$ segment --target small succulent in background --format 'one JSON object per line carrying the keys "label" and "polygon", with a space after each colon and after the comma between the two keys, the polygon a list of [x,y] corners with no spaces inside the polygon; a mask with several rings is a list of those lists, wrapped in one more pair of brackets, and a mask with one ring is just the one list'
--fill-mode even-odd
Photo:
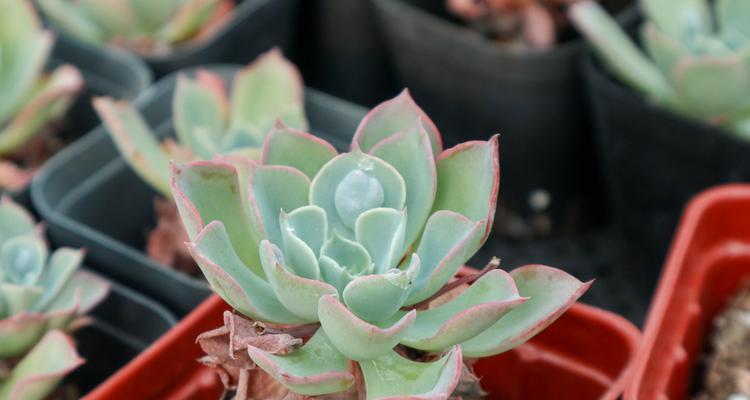
{"label": "small succulent in background", "polygon": [[[179,75],[172,105],[173,123],[176,137],[161,141],[148,126],[141,114],[133,105],[108,98],[94,99],[94,106],[123,157],[140,177],[164,197],[172,199],[169,178],[169,160],[180,162],[206,159],[225,154],[243,154],[257,158],[266,135],[278,119],[295,128],[307,129],[303,98],[304,92],[301,75],[294,65],[284,58],[279,50],[274,49],[259,58],[236,74],[231,86],[231,98],[221,77],[207,70],[198,70],[194,78]],[[157,199],[156,203],[159,219],[157,229],[150,235],[147,246],[150,256],[163,263],[189,272],[194,265],[183,244],[186,238],[172,203]]]}
{"label": "small succulent in background", "polygon": [[743,0],[718,0],[711,2],[703,0],[675,1],[644,0],[640,3],[647,17],[640,30],[645,55],[615,21],[596,2],[582,2],[573,6],[570,11],[572,22],[587,38],[611,73],[623,82],[655,102],[683,115],[715,124],[750,140],[750,6],[750,2]]}
{"label": "small succulent in background", "polygon": [[446,0],[449,11],[463,19],[480,32],[501,42],[520,45],[533,48],[549,48],[555,45],[559,31],[568,25],[564,12],[568,6],[578,0]]}
{"label": "small succulent in background", "polygon": [[[74,347],[62,332],[70,332],[86,321],[84,315],[107,295],[109,288],[108,284],[92,274],[78,270],[83,257],[83,251],[66,248],[61,248],[50,254],[40,228],[26,210],[5,197],[0,202],[0,398],[41,398],[52,389],[65,373],[80,363]],[[11,393],[25,393],[19,397],[5,397]]]}
{"label": "small succulent in background", "polygon": [[214,33],[218,27],[226,21],[233,10],[234,4],[233,0],[42,0],[38,0],[39,7],[52,24],[63,32],[86,42],[101,45],[111,44],[144,55],[168,54],[178,45],[200,41]]}
{"label": "small succulent in background", "polygon": [[286,391],[307,396],[352,391],[374,398],[408,395],[447,398],[454,390],[464,370],[463,357],[482,357],[504,352],[525,342],[560,316],[590,286],[557,269],[536,265],[522,267],[508,273],[496,268],[500,262],[493,260],[483,270],[451,282],[459,269],[484,243],[492,225],[499,184],[497,136],[486,142],[467,142],[445,151],[435,125],[405,92],[375,108],[365,117],[354,136],[351,152],[340,154],[326,141],[279,123],[268,133],[259,162],[243,156],[229,156],[176,166],[172,174],[173,195],[190,239],[188,248],[215,292],[250,321],[230,313],[225,316],[225,326],[201,335],[198,340],[208,355],[202,361],[217,368],[227,386],[236,387],[240,399],[258,395],[250,392],[262,369]]}
{"label": "small succulent in background", "polygon": [[49,73],[45,71],[54,40],[53,36],[42,28],[41,24],[30,2],[26,0],[0,0],[0,94],[0,155],[6,159],[0,162],[0,189],[16,190],[26,186],[32,174],[22,168],[32,168],[37,165],[17,165],[7,158],[19,156],[18,152],[47,128],[50,123],[64,115],[84,83],[78,70],[68,64],[57,67]]}

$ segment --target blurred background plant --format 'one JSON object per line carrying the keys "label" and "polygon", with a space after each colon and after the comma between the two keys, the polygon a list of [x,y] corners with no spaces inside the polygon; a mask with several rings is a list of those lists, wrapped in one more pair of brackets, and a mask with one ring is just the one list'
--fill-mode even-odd
{"label": "blurred background plant", "polygon": [[176,46],[199,41],[211,35],[227,20],[234,7],[233,0],[42,0],[38,0],[39,7],[53,25],[68,34],[86,42],[101,45],[111,44],[144,55],[170,54]]}
{"label": "blurred background plant", "polygon": [[719,0],[710,3],[704,0],[683,0],[677,1],[643,0],[641,4],[646,18],[640,28],[640,38],[643,44],[643,51],[601,6],[591,1],[577,3],[570,8],[571,20],[592,45],[609,71],[621,81],[654,102],[683,115],[716,125],[750,140],[750,23],[750,2],[743,0]]}

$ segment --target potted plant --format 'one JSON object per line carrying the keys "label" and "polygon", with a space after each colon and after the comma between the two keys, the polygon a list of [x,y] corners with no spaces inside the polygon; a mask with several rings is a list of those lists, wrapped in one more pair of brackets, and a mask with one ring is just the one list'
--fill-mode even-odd
{"label": "potted plant", "polygon": [[36,225],[30,214],[7,197],[0,200],[1,237],[0,248],[0,294],[3,300],[0,312],[0,397],[12,399],[42,399],[55,389],[60,380],[68,373],[83,363],[67,333],[84,323],[83,316],[106,296],[109,290],[108,284],[93,274],[78,269],[83,256],[83,251],[63,247],[49,255],[42,228]]}
{"label": "potted plant", "polygon": [[274,46],[287,44],[294,22],[295,0],[192,0],[147,2],[131,0],[99,1],[41,0],[38,5],[54,27],[67,35],[94,46],[112,45],[138,54],[147,62],[157,76],[161,77],[172,71],[193,65],[217,62],[247,62],[260,53]]}
{"label": "potted plant", "polygon": [[[183,315],[190,311],[210,293],[205,280],[169,269],[146,254],[148,232],[159,224],[154,207],[154,198],[162,193],[167,174],[169,156],[161,155],[162,162],[151,175],[147,167],[136,165],[134,170],[121,158],[106,129],[102,127],[49,162],[34,182],[32,192],[34,202],[48,223],[50,236],[57,244],[88,247],[91,267],[160,301],[178,314]],[[254,68],[242,69],[238,66],[213,66],[184,71],[163,79],[135,102],[135,108],[121,102],[98,100],[99,107],[115,125],[124,116],[128,122],[143,119],[146,125],[126,132],[118,129],[115,142],[129,155],[134,148],[124,147],[130,134],[140,139],[132,143],[145,143],[145,150],[161,151],[158,143],[170,136],[189,147],[193,133],[180,118],[198,115],[194,111],[183,112],[183,106],[192,111],[201,100],[212,101],[215,92],[205,88],[236,87],[244,80],[244,97],[233,91],[233,99],[238,104],[258,110],[252,96],[268,92],[268,88],[256,87],[255,83],[277,82],[290,97],[274,111],[246,114],[230,111],[229,115],[247,126],[255,124],[243,139],[222,150],[233,150],[242,147],[249,152],[258,152],[264,130],[273,126],[276,112],[287,113],[287,117],[292,117],[292,110],[303,105],[311,129],[340,146],[353,131],[364,112],[355,106],[313,90],[303,88],[297,72],[275,52],[271,52]],[[166,224],[166,230],[179,243],[180,223],[174,219],[174,225]],[[207,142],[204,148],[191,148],[190,152],[209,153],[216,150],[213,144]],[[285,118],[288,124],[304,128],[308,125],[308,121]],[[145,181],[138,176],[156,176],[157,180]],[[110,213],[114,206],[121,207],[122,212]],[[176,104],[181,99],[191,104]],[[184,251],[183,247],[171,247],[175,250]],[[158,182],[153,187],[145,182]],[[296,119],[302,110],[296,109]],[[203,86],[207,80],[211,85]]]}
{"label": "potted plant", "polygon": [[577,27],[590,41],[598,57],[588,57],[586,71],[595,112],[599,148],[603,156],[605,173],[610,191],[615,219],[625,232],[639,247],[647,249],[653,258],[660,260],[685,202],[701,190],[717,183],[747,180],[750,176],[750,170],[744,161],[744,154],[748,149],[746,130],[748,83],[743,80],[749,69],[741,60],[750,43],[743,35],[747,28],[741,21],[750,13],[745,2],[731,0],[678,2],[666,9],[660,1],[641,0],[644,19],[634,13],[620,28],[596,3],[584,2],[574,5],[570,14]]}
{"label": "potted plant", "polygon": [[[259,162],[245,156],[231,156],[173,166],[171,189],[190,240],[186,245],[215,292],[235,310],[223,313],[223,325],[199,334],[196,340],[206,354],[200,361],[215,370],[226,388],[235,391],[236,399],[330,395],[375,398],[404,396],[446,398],[452,394],[475,395],[483,392],[465,359],[490,356],[508,351],[529,340],[563,314],[589,286],[560,270],[539,265],[524,266],[508,273],[497,268],[500,260],[494,259],[481,271],[467,270],[452,280],[465,261],[482,245],[491,230],[499,179],[497,139],[468,142],[443,151],[441,137],[428,117],[408,98],[400,97],[377,106],[362,121],[353,138],[351,152],[338,153],[330,143],[302,131],[280,125],[268,133]],[[206,303],[164,342],[173,357],[178,345],[185,351],[185,338],[175,337],[215,321],[223,303],[213,300]],[[91,395],[120,397],[164,390],[164,385],[142,390],[125,371]],[[165,363],[158,344],[146,363]],[[197,387],[186,381],[181,396],[195,394]]]}
{"label": "potted plant", "polygon": [[743,377],[747,374],[747,341],[750,336],[746,322],[742,319],[747,311],[747,285],[750,277],[748,243],[750,228],[747,217],[750,210],[750,185],[730,184],[707,190],[690,202],[682,218],[663,271],[644,329],[643,345],[637,356],[632,378],[625,392],[625,399],[680,398],[717,399],[747,396],[750,392]]}
{"label": "potted plant", "polygon": [[515,178],[504,185],[496,230],[507,239],[541,238],[560,233],[580,232],[602,224],[602,209],[584,91],[578,63],[585,44],[572,32],[562,12],[568,2],[556,1],[375,0],[381,23],[398,75],[445,133],[446,142],[452,145],[470,138],[486,139],[488,133],[501,133],[506,150],[503,160],[504,173]]}
{"label": "potted plant", "polygon": [[[80,127],[88,130],[91,126],[90,109],[76,102],[78,96],[85,98],[90,91],[97,91],[115,96],[134,97],[135,93],[146,86],[150,78],[137,63],[132,63],[127,57],[123,59],[103,55],[97,66],[91,66],[84,58],[89,55],[64,41],[59,41],[49,32],[43,29],[30,3],[25,0],[10,0],[2,2],[0,13],[0,48],[4,49],[2,87],[3,99],[0,111],[0,191],[13,194],[19,201],[29,204],[27,187],[37,168],[68,142],[81,134],[75,130]],[[113,76],[116,70],[125,72],[122,77]],[[107,65],[116,62],[121,62],[117,69]],[[89,79],[93,73],[98,79]]]}

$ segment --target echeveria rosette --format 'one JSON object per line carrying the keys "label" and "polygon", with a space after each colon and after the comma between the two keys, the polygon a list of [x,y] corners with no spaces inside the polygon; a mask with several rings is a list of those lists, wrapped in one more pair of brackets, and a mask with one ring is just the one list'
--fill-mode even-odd
{"label": "echeveria rosette", "polygon": [[112,44],[145,55],[169,54],[177,45],[199,41],[211,35],[226,21],[234,6],[233,0],[42,0],[38,0],[40,9],[55,27],[67,34],[85,42],[100,45]]}
{"label": "echeveria rosette", "polygon": [[110,98],[98,98],[94,100],[94,106],[120,152],[134,170],[150,185],[166,197],[171,197],[169,181],[169,160],[180,162],[212,158],[217,155],[242,153],[254,157],[258,156],[266,134],[279,118],[289,125],[301,129],[307,128],[303,99],[304,89],[300,74],[296,67],[283,57],[279,49],[274,49],[259,58],[237,73],[232,83],[230,96],[221,77],[211,71],[199,69],[193,78],[182,75],[178,78],[172,106],[172,110],[176,139],[167,139],[161,143],[148,126],[140,112],[132,105],[126,102],[117,102]]}
{"label": "echeveria rosette", "polygon": [[[55,37],[43,28],[29,0],[0,0],[0,94],[0,155],[8,156],[30,141],[34,136],[42,132],[49,123],[62,116],[68,109],[83,84],[83,80],[78,70],[71,65],[60,65],[49,72],[45,72]],[[0,177],[0,185],[17,186],[2,177]]]}
{"label": "echeveria rosette", "polygon": [[712,2],[704,0],[643,0],[641,4],[647,18],[641,27],[643,52],[598,4],[588,1],[572,5],[571,18],[578,29],[587,37],[610,71],[625,83],[657,102],[684,115],[718,125],[745,138],[750,138],[750,25],[746,24],[750,16],[750,3],[744,0],[719,0]]}
{"label": "echeveria rosette", "polygon": [[23,360],[15,366],[8,376],[0,376],[0,398],[12,398],[25,399],[42,398],[50,391],[66,372],[78,365],[80,361],[71,342],[64,334],[80,324],[80,318],[103,299],[108,294],[109,284],[94,275],[78,269],[83,256],[83,251],[66,248],[61,248],[49,254],[42,232],[28,212],[5,196],[0,202],[0,364],[5,360],[24,356]]}
{"label": "echeveria rosette", "polygon": [[[277,355],[250,346],[248,353],[255,363],[289,389],[306,396],[345,391],[355,379],[348,365],[357,361],[364,377],[367,395],[372,398],[411,395],[433,398],[448,397],[458,381],[463,356],[475,357],[496,354],[523,343],[565,311],[589,286],[561,271],[541,266],[527,266],[509,273],[496,269],[487,272],[459,295],[437,306],[424,307],[486,240],[491,227],[498,192],[499,174],[497,138],[464,143],[445,151],[435,126],[406,92],[374,108],[364,119],[355,134],[350,152],[340,154],[324,140],[279,123],[267,134],[260,161],[236,155],[175,166],[171,189],[190,239],[188,248],[214,290],[236,310],[249,318],[271,324],[321,324],[307,344],[287,355]],[[433,362],[414,362],[393,350],[397,345],[440,354]]]}

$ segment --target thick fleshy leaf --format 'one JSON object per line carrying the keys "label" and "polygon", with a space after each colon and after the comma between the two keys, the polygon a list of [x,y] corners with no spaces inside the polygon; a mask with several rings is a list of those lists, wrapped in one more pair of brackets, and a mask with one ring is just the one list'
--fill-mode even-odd
{"label": "thick fleshy leaf", "polygon": [[515,308],[484,332],[461,344],[464,355],[468,357],[483,357],[498,354],[519,346],[547,327],[566,311],[590,286],[592,282],[583,283],[562,270],[540,265],[528,265],[514,270],[510,273],[514,280],[521,296],[530,297],[525,303]]}
{"label": "thick fleshy leaf", "polygon": [[48,250],[45,243],[41,239],[31,235],[18,236],[5,241],[0,248],[0,269],[2,269],[2,275],[5,281],[13,284],[24,285],[35,285],[39,280],[42,274],[48,254]]}
{"label": "thick fleshy leaf", "polygon": [[21,355],[30,349],[42,336],[46,332],[47,319],[43,314],[33,313],[22,313],[0,320],[0,358],[6,358],[15,357]]}
{"label": "thick fleshy leaf", "polygon": [[407,297],[409,290],[419,273],[419,257],[413,253],[409,266],[405,270],[393,269],[381,274],[366,275],[355,278],[346,287],[343,292],[343,299],[347,306],[359,317],[367,321],[373,322],[382,321],[394,315],[403,305]]}
{"label": "thick fleshy leaf", "polygon": [[191,151],[201,159],[210,159],[220,150],[219,145],[225,129],[226,117],[226,111],[223,107],[226,100],[217,97],[216,92],[180,74],[177,80],[177,84],[173,100],[173,111],[175,131],[181,143],[189,147]]}
{"label": "thick fleshy leaf", "polygon": [[474,221],[484,221],[486,225],[483,241],[488,236],[491,227],[495,212],[499,187],[499,172],[498,136],[494,135],[488,142],[475,141],[462,143],[442,153],[437,162],[438,186],[433,210],[449,210],[457,212]]}
{"label": "thick fleshy leaf", "polygon": [[303,88],[301,76],[295,66],[285,59],[278,49],[274,49],[257,58],[254,62],[237,73],[232,86],[231,103],[231,118],[230,129],[247,129],[262,143],[265,135],[280,115],[287,125],[298,129],[307,130],[307,125],[304,118],[303,101]]}
{"label": "thick fleshy leaf", "polygon": [[512,309],[524,303],[527,299],[519,296],[514,281],[509,274],[501,270],[492,270],[475,282],[455,299],[431,309],[418,312],[415,322],[409,329],[401,343],[413,348],[429,351],[440,351],[465,341],[479,334],[491,326]]}
{"label": "thick fleshy leaf", "polygon": [[417,252],[421,260],[421,266],[420,273],[412,289],[406,304],[411,305],[426,299],[437,291],[454,276],[458,270],[477,250],[481,244],[484,231],[484,225],[483,221],[474,222],[461,215],[451,211],[444,210],[434,213],[427,222]]}
{"label": "thick fleshy leaf", "polygon": [[285,324],[299,323],[304,322],[288,310],[280,303],[269,283],[262,279],[244,264],[235,252],[231,244],[226,230],[220,222],[216,221],[207,225],[194,242],[187,245],[191,255],[202,270],[213,290],[239,312],[251,318],[263,321]]}
{"label": "thick fleshy leaf", "polygon": [[9,239],[17,236],[33,234],[35,231],[35,222],[31,214],[18,204],[12,201],[10,197],[3,196],[0,202],[0,246]]}
{"label": "thick fleshy leaf", "polygon": [[334,233],[332,237],[324,244],[321,250],[321,255],[329,258],[333,260],[339,265],[343,267],[352,274],[363,274],[372,272],[372,260],[366,249],[360,243],[341,237],[338,233]]}
{"label": "thick fleshy leaf", "polygon": [[159,39],[168,43],[175,43],[187,40],[196,35],[201,29],[211,18],[214,14],[219,6],[221,0],[185,0],[175,14],[159,30],[156,35]]}
{"label": "thick fleshy leaf", "polygon": [[412,310],[391,326],[384,328],[368,323],[360,319],[335,297],[330,295],[320,297],[319,308],[319,318],[322,328],[337,350],[347,357],[356,361],[371,360],[382,356],[390,352],[403,337],[415,318],[417,312]]}
{"label": "thick fleshy leaf", "polygon": [[[285,264],[297,275],[301,277],[315,280],[320,278],[320,271],[317,260],[318,256],[304,240],[297,236],[296,229],[291,227],[288,220],[288,215],[282,210],[280,221],[283,253],[285,256]],[[325,227],[326,222],[324,214],[321,214],[322,220],[313,220],[318,223],[317,228]],[[311,216],[317,214],[312,212]],[[317,227],[310,227],[314,229]]]}
{"label": "thick fleshy leaf", "polygon": [[316,322],[318,318],[318,306],[319,300],[322,296],[338,294],[336,288],[322,281],[300,277],[288,271],[284,265],[283,256],[279,248],[265,239],[261,244],[261,261],[267,277],[277,297],[288,310],[306,322]]}
{"label": "thick fleshy leaf", "polygon": [[305,242],[316,255],[321,254],[321,249],[328,237],[328,231],[327,220],[325,212],[322,208],[315,206],[304,206],[294,210],[288,214],[281,214],[286,216],[285,221],[281,221],[282,229],[285,229]]}
{"label": "thick fleshy leaf", "polygon": [[[138,24],[137,17],[133,9],[127,0],[79,0],[75,2],[77,13],[82,15],[86,20],[83,24],[92,23],[101,30],[102,35],[106,37],[119,36],[125,36]],[[72,2],[68,1],[69,5]]]}
{"label": "thick fleshy leaf", "polygon": [[736,31],[750,38],[750,26],[747,22],[747,16],[750,15],[750,3],[744,0],[717,0],[715,3],[715,7],[719,28],[723,31]]}
{"label": "thick fleshy leaf", "polygon": [[750,91],[750,71],[743,60],[733,54],[723,57],[699,58],[691,58],[685,59],[676,65],[672,77],[675,90],[679,97],[679,102],[692,114],[707,117],[721,116],[738,109],[747,104]]}
{"label": "thick fleshy leaf", "polygon": [[173,167],[172,186],[177,207],[189,237],[194,240],[204,225],[214,221],[220,221],[228,233],[233,249],[245,265],[260,277],[264,277],[264,273],[258,261],[258,245],[262,237],[257,227],[252,224],[253,218],[249,215],[250,207],[247,203],[247,197],[242,194],[242,185],[238,169],[225,161],[200,161]]}
{"label": "thick fleshy leaf", "polygon": [[337,288],[339,295],[343,295],[343,292],[346,286],[354,279],[354,275],[346,268],[340,265],[334,260],[326,256],[321,256],[318,261],[322,279]]}
{"label": "thick fleshy leaf", "polygon": [[293,167],[305,173],[312,180],[324,164],[337,155],[336,149],[329,143],[324,140],[303,131],[288,127],[279,119],[267,135],[263,148],[261,159],[263,165],[285,165]]}
{"label": "thick fleshy leaf", "polygon": [[282,244],[281,228],[279,224],[281,212],[290,212],[308,204],[308,200],[310,188],[310,182],[306,175],[296,169],[286,166],[268,166],[256,164],[252,169],[250,179],[250,204],[253,214],[254,223],[261,222],[266,236],[271,242],[278,245]]}
{"label": "thick fleshy leaf", "polygon": [[12,400],[30,400],[43,399],[54,390],[65,375],[84,363],[83,359],[78,356],[75,345],[71,339],[60,331],[50,331],[42,339],[13,369],[8,378],[0,382],[0,398]]}
{"label": "thick fleshy leaf", "polygon": [[570,6],[569,13],[569,18],[578,30],[582,33],[595,49],[610,71],[625,83],[652,99],[661,102],[673,100],[672,88],[663,74],[639,48],[600,4],[594,1],[581,1]]}
{"label": "thick fleshy leaf", "polygon": [[155,137],[138,110],[126,102],[116,102],[109,98],[100,97],[93,100],[93,106],[106,127],[112,139],[117,146],[120,153],[133,169],[137,173],[151,186],[165,196],[169,197],[171,194],[169,184],[169,161]]}
{"label": "thick fleshy leaf", "polygon": [[354,148],[358,148],[368,153],[372,147],[386,138],[397,133],[415,129],[420,120],[429,136],[433,155],[437,156],[442,150],[442,139],[434,123],[414,101],[406,88],[399,95],[392,99],[382,103],[370,111],[361,122],[356,132],[352,143]]}
{"label": "thick fleshy leaf", "polygon": [[694,35],[697,33],[710,33],[712,30],[712,17],[706,0],[642,0],[640,4],[648,17],[653,22],[661,29],[667,33],[675,37],[684,37],[688,35]]}
{"label": "thick fleshy leaf", "polygon": [[396,169],[405,181],[406,193],[406,207],[408,211],[408,220],[404,239],[405,247],[409,246],[415,241],[422,229],[429,215],[436,194],[437,184],[435,160],[430,147],[429,137],[423,123],[419,121],[414,129],[410,129],[388,137],[372,147],[369,153],[383,159]]}
{"label": "thick fleshy leaf", "polygon": [[111,284],[102,278],[95,274],[84,270],[77,270],[70,278],[63,287],[61,291],[54,297],[46,308],[51,319],[50,325],[57,328],[67,328],[67,324],[73,320],[74,315],[82,315],[87,313],[104,300],[110,291]]}
{"label": "thick fleshy leaf", "polygon": [[392,268],[396,268],[404,252],[404,237],[407,220],[406,210],[400,211],[389,208],[374,208],[360,214],[355,225],[355,236],[357,241],[366,249],[373,261],[375,268],[374,272],[380,274]]}
{"label": "thick fleshy leaf", "polygon": [[445,355],[436,361],[424,363],[420,362],[415,362],[403,357],[395,352],[391,352],[375,360],[360,362],[360,366],[364,377],[367,395],[368,399],[402,399],[406,398],[415,400],[440,399],[447,399],[453,392],[460,379],[462,368],[462,353],[459,347],[455,346]]}
{"label": "thick fleshy leaf", "polygon": [[44,293],[34,307],[34,311],[39,311],[46,310],[50,303],[63,289],[74,273],[79,267],[84,255],[84,251],[67,248],[61,248],[53,252],[47,263],[47,266],[40,282],[44,289]]}
{"label": "thick fleshy leaf", "polygon": [[40,286],[28,286],[5,283],[0,282],[0,301],[2,301],[4,305],[5,313],[12,316],[13,315],[32,310],[38,300],[42,295],[44,289]]}
{"label": "thick fleshy leaf", "polygon": [[0,132],[0,154],[11,153],[29,141],[36,135],[42,132],[46,125],[63,115],[69,108],[73,101],[76,94],[83,85],[83,79],[79,71],[71,65],[62,65],[54,70],[51,75],[40,80],[34,92],[29,98],[25,98],[26,102],[18,111],[13,118]]}
{"label": "thick fleshy leaf", "polygon": [[261,368],[286,387],[296,393],[313,396],[344,391],[354,383],[354,376],[348,369],[348,361],[333,346],[323,330],[319,329],[315,335],[302,347],[291,353],[284,355],[274,355],[255,347],[248,347],[248,352],[253,361]]}
{"label": "thick fleshy leaf", "polygon": [[6,1],[0,4],[0,14],[2,18],[0,30],[0,45],[3,50],[3,78],[0,82],[0,93],[4,93],[0,100],[0,124],[6,121],[21,108],[28,98],[45,66],[53,44],[53,36],[48,32],[42,31],[31,4],[21,1]]}
{"label": "thick fleshy leaf", "polygon": [[677,39],[670,36],[661,31],[650,23],[645,23],[642,27],[641,34],[644,46],[649,55],[659,68],[666,76],[670,75],[676,63],[687,55],[685,50],[682,45]]}
{"label": "thick fleshy leaf", "polygon": [[372,208],[385,207],[401,210],[404,206],[406,193],[404,180],[394,168],[380,159],[355,150],[353,152],[339,155],[323,166],[318,174],[313,180],[310,191],[310,203],[322,207],[326,212],[329,222],[329,228],[348,238],[353,238],[356,220],[362,212]]}
{"label": "thick fleshy leaf", "polygon": [[38,0],[37,3],[42,11],[52,22],[56,27],[70,35],[75,37],[80,40],[91,43],[103,43],[105,40],[105,32],[93,21],[86,15],[85,11],[68,0]]}

